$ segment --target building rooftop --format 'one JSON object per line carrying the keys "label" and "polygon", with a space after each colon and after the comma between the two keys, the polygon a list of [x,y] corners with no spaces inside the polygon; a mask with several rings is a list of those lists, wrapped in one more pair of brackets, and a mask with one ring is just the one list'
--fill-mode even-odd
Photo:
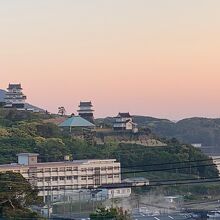
{"label": "building rooftop", "polygon": [[149,180],[143,177],[130,177],[132,178],[127,178],[122,181],[124,182],[149,182]]}
{"label": "building rooftop", "polygon": [[132,117],[129,112],[125,113],[120,113],[120,111],[117,117],[129,118]]}
{"label": "building rooftop", "polygon": [[89,107],[87,106],[92,107],[93,106],[91,101],[87,102],[82,102],[81,100],[79,107]]}
{"label": "building rooftop", "polygon": [[15,156],[39,156],[39,154],[35,153],[20,153]]}
{"label": "building rooftop", "polygon": [[29,165],[17,164],[19,163],[4,164],[0,165],[0,170],[6,168],[17,169],[24,167],[22,168],[29,167],[36,167],[36,166],[40,168],[41,167],[53,167],[68,166],[81,165],[96,164],[94,163],[99,164],[111,162],[116,162],[116,159],[88,159],[84,160],[78,160],[68,161],[54,162],[50,162],[38,163]]}
{"label": "building rooftop", "polygon": [[21,84],[12,84],[10,83],[8,87],[8,89],[22,89],[21,86]]}
{"label": "building rooftop", "polygon": [[73,116],[69,118],[59,125],[59,127],[95,127],[95,125],[83,118],[79,116]]}
{"label": "building rooftop", "polygon": [[132,187],[132,183],[112,183],[110,184],[102,184],[99,188],[114,189],[116,189],[119,188],[117,189],[122,188],[128,188]]}

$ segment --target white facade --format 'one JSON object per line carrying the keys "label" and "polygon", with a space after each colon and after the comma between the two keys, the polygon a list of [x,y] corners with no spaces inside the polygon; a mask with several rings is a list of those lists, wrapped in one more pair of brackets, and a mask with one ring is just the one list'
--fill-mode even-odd
{"label": "white facade", "polygon": [[93,114],[93,110],[94,111],[92,108],[93,106],[91,102],[80,102],[79,109],[78,111],[79,115],[84,114]]}
{"label": "white facade", "polygon": [[117,117],[115,117],[115,121],[113,125],[113,129],[116,130],[120,130],[133,131],[137,132],[137,124],[134,123],[132,117],[129,113],[119,113]]}
{"label": "white facade", "polygon": [[123,198],[130,197],[131,193],[131,188],[127,187],[128,188],[122,188],[108,189],[108,197],[109,199],[116,198]]}
{"label": "white facade", "polygon": [[[18,154],[18,160],[22,164],[12,164],[0,165],[0,172],[4,172],[9,171],[20,173],[27,179],[28,179],[31,184],[39,189],[39,195],[45,197],[48,195],[48,189],[54,196],[60,194],[65,190],[69,191],[78,189],[95,188],[105,184],[121,183],[121,170],[120,163],[114,159],[98,160],[84,160],[70,161],[58,162],[36,163],[37,155],[33,154]],[[35,157],[35,160],[32,158]]]}
{"label": "white facade", "polygon": [[5,100],[6,104],[5,107],[13,107],[24,108],[25,100],[26,100],[26,96],[23,94],[21,84],[9,84],[7,91],[5,95]]}

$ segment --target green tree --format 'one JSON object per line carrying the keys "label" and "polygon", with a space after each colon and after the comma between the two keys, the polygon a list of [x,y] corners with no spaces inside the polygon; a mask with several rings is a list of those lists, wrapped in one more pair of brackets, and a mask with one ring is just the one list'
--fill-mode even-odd
{"label": "green tree", "polygon": [[37,217],[37,214],[29,210],[28,207],[38,200],[37,194],[37,190],[33,188],[30,184],[21,174],[11,172],[7,172],[5,173],[0,173],[0,216],[9,219],[13,217],[13,218],[18,219],[22,217]]}
{"label": "green tree", "polygon": [[65,107],[61,106],[62,107],[58,107],[58,114],[61,114],[59,115],[64,116],[66,113]]}
{"label": "green tree", "polygon": [[127,211],[123,211],[123,209],[121,208],[112,208],[108,209],[104,208],[100,208],[96,210],[96,212],[91,214],[90,217],[91,220],[108,220],[106,219],[113,220],[131,220],[131,216],[129,215]]}

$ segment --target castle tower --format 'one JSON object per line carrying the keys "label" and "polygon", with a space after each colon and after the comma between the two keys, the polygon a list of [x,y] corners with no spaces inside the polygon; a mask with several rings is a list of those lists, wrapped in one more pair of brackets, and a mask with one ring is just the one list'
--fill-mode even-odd
{"label": "castle tower", "polygon": [[5,97],[5,103],[6,103],[4,107],[7,108],[12,108],[23,109],[25,108],[25,104],[26,96],[23,94],[21,84],[9,84]]}
{"label": "castle tower", "polygon": [[94,116],[93,114],[94,110],[92,109],[93,105],[92,105],[91,101],[89,102],[80,102],[78,113],[79,115],[80,116],[85,119],[91,122],[92,123],[94,123]]}

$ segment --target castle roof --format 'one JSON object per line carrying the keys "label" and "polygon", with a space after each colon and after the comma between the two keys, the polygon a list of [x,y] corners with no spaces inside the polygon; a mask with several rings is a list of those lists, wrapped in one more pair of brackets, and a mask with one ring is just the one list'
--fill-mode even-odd
{"label": "castle roof", "polygon": [[117,117],[127,118],[131,118],[132,117],[129,112],[125,113],[119,113]]}
{"label": "castle roof", "polygon": [[88,102],[80,102],[79,108],[80,107],[85,107],[89,106],[92,107],[92,102],[90,101]]}
{"label": "castle roof", "polygon": [[22,89],[21,86],[21,84],[9,84],[8,89]]}
{"label": "castle roof", "polygon": [[95,125],[83,118],[79,116],[73,116],[69,118],[59,125],[59,127],[95,127]]}

